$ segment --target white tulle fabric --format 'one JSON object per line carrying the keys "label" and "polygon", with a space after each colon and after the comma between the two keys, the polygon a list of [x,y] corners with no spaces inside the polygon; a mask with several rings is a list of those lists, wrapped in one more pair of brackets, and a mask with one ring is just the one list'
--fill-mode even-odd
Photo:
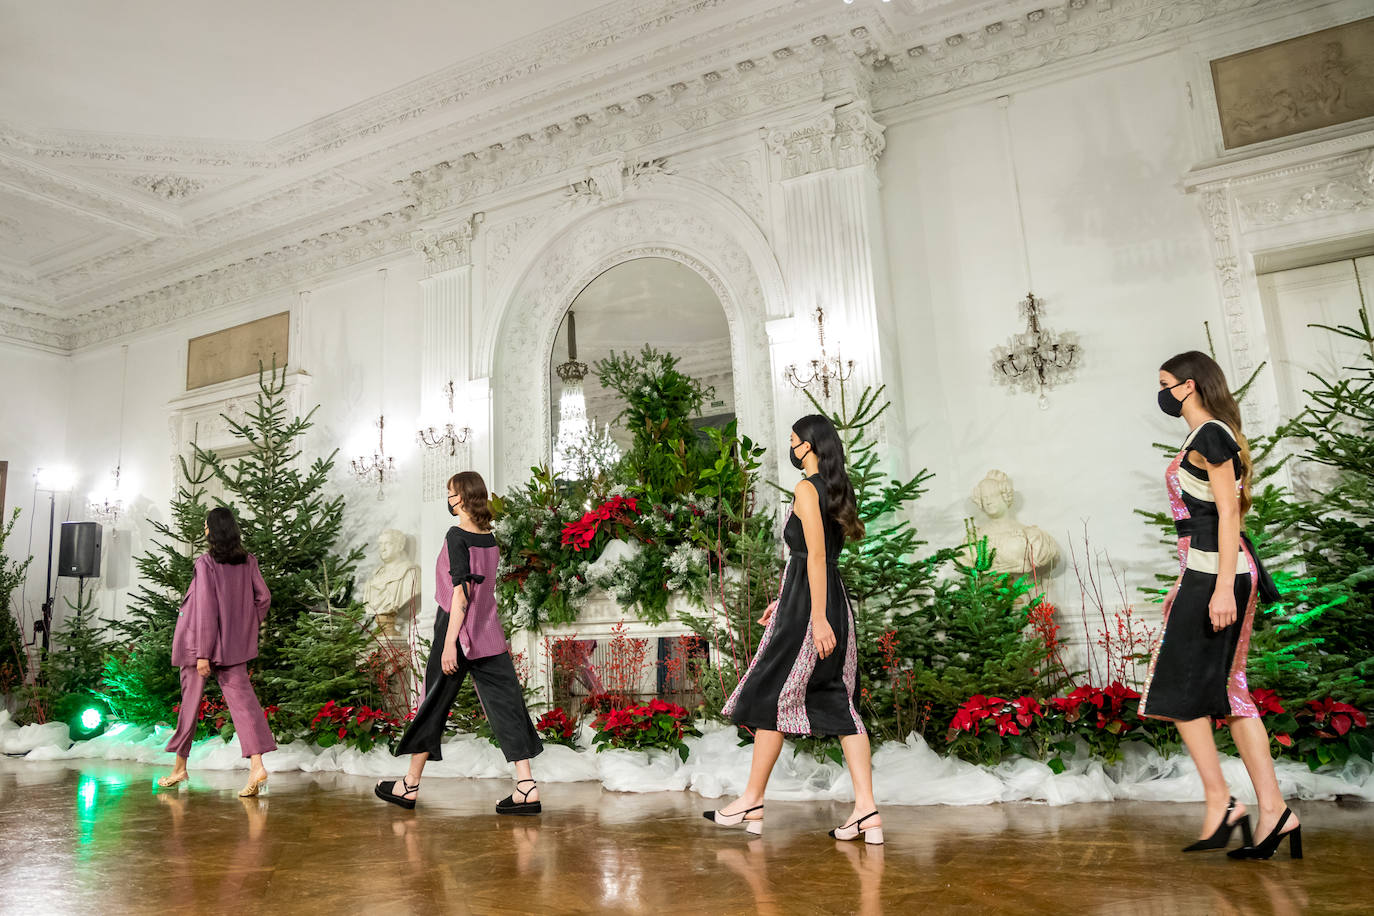
{"label": "white tulle fabric", "polygon": [[[1164,757],[1145,745],[1127,745],[1122,761],[1108,766],[1088,757],[1083,747],[1058,775],[1043,763],[1019,758],[989,768],[938,754],[917,735],[903,743],[886,743],[873,754],[875,795],[881,805],[984,805],[998,802],[1031,801],[1055,805],[1116,800],[1199,801],[1203,796],[1200,780],[1187,755]],[[599,781],[607,790],[623,792],[692,791],[712,799],[741,793],[749,770],[750,748],[739,746],[734,728],[707,724],[702,737],[688,739],[688,760],[667,752],[612,750],[599,753],[550,745],[533,765],[541,783]],[[163,750],[170,730],[117,726],[92,740],[71,742],[66,724],[18,726],[0,710],[0,752],[33,760],[101,759],[168,765],[172,756]],[[395,776],[405,765],[382,747],[365,753],[337,746],[325,749],[296,740],[263,757],[269,771],[337,772],[368,777]],[[779,759],[768,789],[768,799],[852,801],[852,788],[843,766],[796,752],[787,744]],[[1341,767],[1312,772],[1307,766],[1287,760],[1275,763],[1281,788],[1289,799],[1329,799],[1342,794],[1374,801],[1374,764],[1355,758]],[[487,740],[464,734],[444,743],[444,759],[426,767],[426,777],[509,778],[513,769]],[[228,770],[247,767],[236,740],[212,738],[195,744],[190,759],[191,769]],[[1222,767],[1234,794],[1244,802],[1255,802],[1241,760],[1225,756]],[[583,728],[582,743],[590,744],[590,730]]]}

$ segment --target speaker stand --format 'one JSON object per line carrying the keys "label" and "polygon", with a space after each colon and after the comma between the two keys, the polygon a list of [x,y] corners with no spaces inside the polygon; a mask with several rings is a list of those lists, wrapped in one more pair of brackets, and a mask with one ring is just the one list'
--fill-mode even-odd
{"label": "speaker stand", "polygon": [[41,631],[42,637],[42,648],[45,655],[49,649],[55,598],[55,590],[52,585],[53,545],[55,530],[55,505],[56,491],[50,491],[50,528],[47,561],[47,571],[45,579],[45,599],[42,609],[42,620],[35,623],[35,631]]}

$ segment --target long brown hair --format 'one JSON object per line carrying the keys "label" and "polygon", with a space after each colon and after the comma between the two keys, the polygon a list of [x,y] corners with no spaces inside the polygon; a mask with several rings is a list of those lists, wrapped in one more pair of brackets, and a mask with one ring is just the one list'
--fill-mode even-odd
{"label": "long brown hair", "polygon": [[1253,467],[1248,441],[1243,432],[1240,408],[1232,393],[1222,370],[1215,360],[1201,351],[1189,351],[1174,356],[1161,365],[1160,370],[1172,374],[1180,383],[1191,379],[1195,383],[1196,395],[1207,412],[1227,425],[1235,436],[1240,449],[1241,472],[1239,476],[1239,499],[1241,515],[1245,516],[1252,504],[1251,489]]}
{"label": "long brown hair", "polygon": [[791,428],[800,441],[810,444],[818,457],[819,473],[826,485],[828,515],[836,522],[847,539],[857,541],[865,536],[865,526],[858,516],[854,490],[846,468],[844,446],[832,421],[823,415],[814,414],[801,417]]}
{"label": "long brown hair", "polygon": [[488,490],[481,475],[474,471],[464,471],[453,475],[449,480],[447,486],[450,491],[461,497],[464,512],[479,529],[486,532],[491,529],[493,517],[490,507]]}
{"label": "long brown hair", "polygon": [[222,564],[235,565],[246,563],[248,555],[242,545],[240,528],[231,510],[222,506],[209,509],[206,520],[208,547],[212,559]]}

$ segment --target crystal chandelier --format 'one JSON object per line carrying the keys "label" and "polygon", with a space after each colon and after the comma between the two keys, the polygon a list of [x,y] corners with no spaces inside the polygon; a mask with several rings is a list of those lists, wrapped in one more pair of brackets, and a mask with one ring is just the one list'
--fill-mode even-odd
{"label": "crystal chandelier", "polygon": [[[1005,345],[994,348],[992,352],[994,375],[996,379],[1014,389],[1038,393],[1038,407],[1048,409],[1048,390],[1058,384],[1072,380],[1081,352],[1076,333],[1055,333],[1043,325],[1043,300],[1029,292],[1019,304],[1019,310],[1026,323],[1025,330],[1012,336]],[[1003,129],[1013,193],[1014,204],[1027,288],[1032,289],[1030,262],[1009,113],[1010,96],[1002,96],[998,100],[1003,116]]]}
{"label": "crystal chandelier", "polygon": [[90,493],[87,498],[87,511],[93,519],[104,524],[115,524],[125,507],[125,499],[120,488],[124,434],[125,407],[127,398],[127,382],[128,344],[122,346],[121,397],[117,462],[106,485]]}
{"label": "crystal chandelier", "polygon": [[608,425],[599,429],[587,416],[583,381],[588,373],[588,366],[577,359],[575,317],[571,310],[568,315],[568,359],[554,368],[563,385],[559,406],[559,419],[553,457],[554,476],[567,480],[589,479],[614,466],[622,457],[619,448],[610,437]]}
{"label": "crystal chandelier", "polygon": [[[445,424],[444,430],[441,434],[432,426],[417,432],[417,441],[426,448],[433,449],[447,448],[447,454],[451,457],[456,456],[456,449],[458,445],[466,443],[472,432],[471,428],[465,426],[457,430],[454,423],[451,421]],[[443,390],[447,397],[449,416],[452,417],[454,412],[454,382],[450,380]]]}
{"label": "crystal chandelier", "polygon": [[1047,390],[1062,382],[1071,381],[1080,350],[1076,334],[1070,332],[1060,333],[1051,331],[1043,325],[1043,301],[1030,292],[1020,303],[1021,314],[1026,322],[1025,330],[1012,336],[1005,345],[993,350],[994,370],[997,378],[1012,387],[1039,394],[1039,407],[1048,408]]}
{"label": "crystal chandelier", "polygon": [[[356,479],[366,482],[375,479],[378,488],[377,495],[378,500],[384,499],[384,483],[396,473],[394,459],[386,455],[384,447],[384,384],[379,384],[379,414],[376,424],[378,431],[378,446],[372,457],[358,456],[351,461],[351,470]],[[377,272],[381,287],[379,299],[381,306],[379,317],[379,332],[381,360],[381,379],[386,379],[386,354],[387,350],[386,321],[388,298],[388,269],[380,268]]]}
{"label": "crystal chandelier", "polygon": [[831,382],[838,384],[845,382],[851,377],[855,367],[854,360],[842,361],[837,348],[836,354],[832,356],[827,353],[825,341],[824,314],[822,306],[818,304],[815,311],[815,318],[819,343],[819,358],[814,358],[809,361],[809,368],[799,368],[797,364],[788,365],[784,371],[784,378],[798,390],[805,390],[819,381],[823,398],[829,400]]}
{"label": "crystal chandelier", "polygon": [[115,524],[124,508],[125,499],[120,489],[121,468],[117,465],[111,473],[109,484],[90,493],[88,497],[88,512],[94,520],[107,524]]}
{"label": "crystal chandelier", "polygon": [[360,456],[352,460],[351,467],[353,475],[362,482],[375,478],[379,491],[380,499],[382,488],[387,479],[394,476],[395,472],[394,458],[386,456],[384,449],[384,415],[379,415],[376,425],[379,431],[377,451],[370,457]]}

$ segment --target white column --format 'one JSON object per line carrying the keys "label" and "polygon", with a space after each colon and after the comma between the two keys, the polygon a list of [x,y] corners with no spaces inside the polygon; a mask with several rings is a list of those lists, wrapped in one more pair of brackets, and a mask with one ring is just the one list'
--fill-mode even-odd
{"label": "white column", "polygon": [[[434,229],[417,231],[411,236],[412,247],[425,257],[426,275],[422,282],[422,316],[420,426],[443,430],[448,422],[456,428],[471,427],[468,442],[457,446],[454,456],[446,448],[432,449],[422,447],[421,529],[417,538],[422,572],[422,600],[417,618],[423,634],[432,626],[434,610],[429,569],[451,522],[444,497],[446,480],[459,470],[474,469],[470,448],[474,438],[490,439],[490,412],[474,413],[470,395],[473,360],[473,313],[471,241],[483,218],[481,214]],[[450,412],[448,385],[453,384],[453,400]]]}
{"label": "white column", "polygon": [[[886,396],[897,404],[884,416],[889,424],[900,423],[901,377],[895,330],[895,311],[890,298],[876,164],[884,146],[883,127],[872,118],[864,102],[852,101],[823,109],[766,130],[765,139],[773,157],[774,184],[781,204],[776,229],[792,312],[799,326],[790,353],[775,352],[775,368],[782,386],[781,372],[788,364],[808,361],[819,348],[813,317],[817,304],[825,310],[826,352],[856,363],[847,390],[855,399],[865,386],[887,385]],[[892,442],[902,442],[900,429],[888,429],[884,438]],[[832,385],[831,404],[837,406],[837,394]],[[770,340],[782,340],[770,330]]]}

